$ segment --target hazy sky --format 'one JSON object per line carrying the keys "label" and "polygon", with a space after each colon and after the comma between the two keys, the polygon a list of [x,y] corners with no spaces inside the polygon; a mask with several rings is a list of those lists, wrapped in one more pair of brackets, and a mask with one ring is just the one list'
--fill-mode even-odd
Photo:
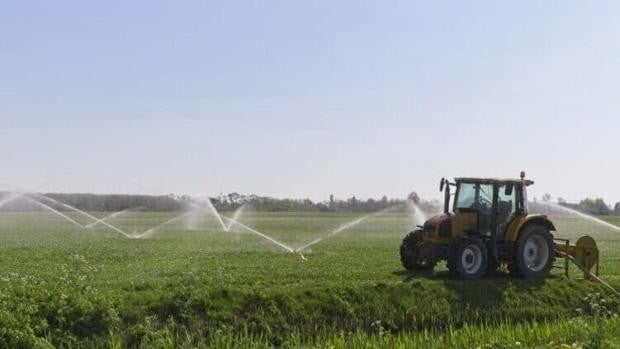
{"label": "hazy sky", "polygon": [[332,192],[338,197],[404,196],[413,189],[425,197],[440,197],[438,183],[440,176],[516,176],[523,168],[535,182],[535,196],[546,192],[572,200],[598,195],[611,202],[620,201],[620,1],[595,1],[372,1],[103,1],[13,1],[0,4],[0,187],[40,188],[45,191],[215,194],[232,191],[287,197],[325,198]]}

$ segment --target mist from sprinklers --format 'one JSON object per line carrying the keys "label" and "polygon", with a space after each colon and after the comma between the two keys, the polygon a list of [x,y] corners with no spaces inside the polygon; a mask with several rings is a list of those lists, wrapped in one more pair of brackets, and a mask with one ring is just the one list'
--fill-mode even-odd
{"label": "mist from sprinklers", "polygon": [[184,219],[189,219],[189,225],[196,229],[196,217],[202,213],[206,212],[216,219],[221,229],[225,232],[229,232],[233,226],[237,226],[247,231],[264,239],[288,252],[295,252],[293,248],[286,244],[266,234],[239,222],[239,219],[245,210],[246,205],[241,205],[233,214],[232,218],[222,215],[212,203],[210,197],[203,201],[189,202],[190,210],[177,216],[163,222],[141,233],[133,235],[136,238],[147,238],[152,236],[158,232],[164,227],[174,222]]}
{"label": "mist from sprinklers", "polygon": [[[233,214],[233,218],[231,218],[221,215],[214,205],[212,203],[210,198],[207,198],[205,207],[215,216],[220,223],[222,229],[226,232],[230,231],[231,227],[234,225],[238,226],[249,232],[262,238],[283,249],[288,252],[296,253],[296,251],[290,246],[266,234],[248,226],[238,221],[245,209],[245,205],[240,206]],[[304,260],[305,258],[301,253],[300,255]],[[224,223],[228,221],[228,224]]]}
{"label": "mist from sprinklers", "polygon": [[83,225],[66,215],[50,206],[32,198],[28,197],[25,197],[27,201],[39,206],[46,210],[47,210],[55,214],[77,226],[81,228],[86,228]]}
{"label": "mist from sprinklers", "polygon": [[241,217],[244,213],[246,209],[247,205],[248,204],[244,204],[237,208],[233,214],[233,216],[227,227],[226,231],[230,231],[235,221],[239,221]]}
{"label": "mist from sprinklers", "polygon": [[[78,213],[94,221],[94,223],[101,223],[118,232],[126,237],[131,237],[130,235],[120,229],[101,220],[85,212],[70,205],[41,194],[22,191],[19,191],[10,193],[10,194],[0,202],[0,208],[11,202],[24,198],[28,202],[55,214],[75,225],[86,230],[86,226],[51,206],[52,204],[57,205]],[[44,203],[45,200],[48,204]]]}
{"label": "mist from sprinklers", "polygon": [[[404,205],[398,205],[392,206],[377,212],[371,213],[344,223],[321,237],[314,239],[298,248],[295,248],[288,244],[275,238],[269,234],[247,225],[239,221],[246,209],[247,205],[242,205],[235,210],[232,217],[228,217],[219,212],[208,197],[205,201],[196,201],[190,203],[190,211],[181,214],[143,232],[133,236],[137,238],[147,238],[152,236],[166,226],[176,221],[184,219],[189,220],[189,225],[196,229],[196,216],[203,213],[207,213],[214,217],[223,232],[228,232],[235,226],[240,228],[263,239],[280,248],[286,252],[299,254],[304,261],[303,251],[320,242],[331,238],[358,225],[371,218],[398,209],[402,209]],[[414,221],[422,224],[425,218],[425,214],[415,203],[411,202],[408,206]]]}
{"label": "mist from sprinklers", "polygon": [[427,219],[427,214],[424,212],[422,210],[414,201],[410,200],[408,200],[406,206],[408,212],[411,220],[412,226],[414,226],[423,225],[424,223]]}
{"label": "mist from sprinklers", "polygon": [[540,213],[553,214],[557,214],[559,210],[559,212],[573,216],[582,218],[588,221],[611,229],[615,231],[620,231],[620,227],[617,226],[598,218],[556,203],[544,201],[542,202],[537,202],[537,204],[542,204],[550,209],[546,212],[542,212]]}
{"label": "mist from sprinklers", "polygon": [[[142,208],[130,208],[116,212],[102,218],[98,218],[86,212],[66,203],[57,200],[42,194],[23,191],[11,192],[0,200],[0,208],[5,205],[18,200],[24,199],[28,202],[35,205],[60,217],[78,227],[84,229],[91,228],[97,225],[103,225],[117,232],[123,236],[130,239],[151,237],[158,232],[164,227],[182,219],[186,219],[199,210],[204,210],[204,208],[194,204],[194,211],[186,212],[165,221],[140,233],[135,232],[131,234],[108,222],[113,218],[132,211],[140,210]],[[232,218],[229,223],[225,223],[220,214],[211,203],[208,199],[206,206],[208,210],[217,220],[224,231],[229,231],[231,227],[240,217],[245,210],[245,206],[239,207],[234,213]],[[89,224],[83,224],[52,206],[52,205],[62,207],[67,210],[75,212],[81,216],[85,217],[91,221]]]}
{"label": "mist from sprinklers", "polygon": [[303,245],[295,250],[297,252],[302,252],[317,244],[321,242],[332,238],[341,233],[359,225],[369,219],[398,209],[402,209],[402,205],[396,205],[384,209],[380,211],[368,214],[350,221],[344,223],[340,225],[336,228],[325,235],[317,238],[313,240],[308,243]]}
{"label": "mist from sprinklers", "polygon": [[[223,216],[222,216],[224,220],[229,221],[231,225],[232,224],[237,225],[245,229],[250,232],[255,234],[263,238],[284,249],[285,251],[290,252],[296,253],[299,252],[295,250],[291,247],[275,239],[270,236],[259,231],[244,224],[227,217]],[[303,259],[303,254],[302,257]]]}
{"label": "mist from sprinklers", "polygon": [[[246,203],[235,210],[230,218],[221,214],[209,198],[202,200],[188,201],[189,206],[188,210],[177,215],[141,232],[128,233],[117,226],[110,223],[112,219],[132,211],[140,210],[140,208],[130,208],[112,213],[102,218],[98,218],[89,213],[68,204],[42,194],[20,191],[11,193],[0,200],[0,205],[25,197],[30,202],[65,219],[80,228],[86,229],[101,225],[109,228],[129,239],[140,239],[149,238],[162,231],[168,226],[177,221],[183,221],[186,225],[195,229],[205,228],[204,226],[196,224],[196,218],[206,215],[215,219],[222,231],[229,232],[234,227],[260,237],[287,252],[300,254],[303,259],[302,251],[353,228],[363,223],[371,218],[396,209],[403,209],[402,205],[397,205],[353,219],[340,225],[331,231],[296,248],[264,232],[240,222],[247,207]],[[422,224],[426,218],[426,214],[422,210],[415,202],[409,201],[406,205],[406,210],[410,216],[412,224]],[[81,223],[63,212],[67,210],[72,211],[89,219],[88,223]],[[53,206],[61,207],[64,209],[57,209]]]}
{"label": "mist from sprinklers", "polygon": [[212,212],[213,216],[217,219],[220,224],[220,225],[224,231],[228,231],[229,227],[225,224],[221,216],[218,211],[212,203],[210,198],[205,199],[205,204],[210,211]]}
{"label": "mist from sprinklers", "polygon": [[129,208],[119,211],[110,214],[94,222],[88,224],[83,227],[90,228],[91,228],[97,225],[106,221],[106,222],[111,220],[114,218],[133,211],[137,211],[142,209],[142,207],[137,207],[139,208]]}
{"label": "mist from sprinklers", "polygon": [[183,219],[187,217],[192,213],[190,212],[185,212],[163,222],[142,232],[143,233],[134,234],[130,237],[139,239],[143,238],[147,238],[152,236],[156,233],[158,232],[164,227],[171,224],[172,223]]}
{"label": "mist from sprinklers", "polygon": [[211,217],[215,218],[220,228],[225,232],[229,232],[232,226],[241,216],[245,210],[246,205],[242,205],[233,213],[233,217],[228,224],[223,218],[230,219],[220,214],[208,197],[206,200],[202,201],[189,202],[189,207],[188,211],[182,213],[142,232],[143,233],[133,234],[133,237],[138,238],[148,238],[158,233],[163,230],[163,228],[177,221],[183,221],[187,230],[201,230],[202,226],[200,220],[206,212]]}
{"label": "mist from sprinklers", "polygon": [[200,227],[198,220],[205,211],[215,218],[224,232],[229,232],[234,224],[234,221],[238,221],[246,210],[247,206],[245,203],[239,206],[233,213],[232,220],[228,222],[212,203],[210,198],[205,199],[207,200],[190,203],[191,216],[188,220],[187,225],[189,229],[198,230]]}
{"label": "mist from sprinklers", "polygon": [[[128,217],[118,221],[113,219],[123,217],[143,208],[130,208],[115,212],[99,218],[90,213],[46,195],[21,190],[5,193],[0,199],[0,209],[14,201],[30,203],[29,209],[36,207],[52,213],[80,229],[88,230],[98,226],[107,228],[128,239],[146,239],[170,230],[170,226],[175,223],[185,224],[178,231],[196,230],[195,231],[213,232],[213,224],[217,225],[216,230],[224,232],[236,232],[229,237],[240,241],[242,232],[254,235],[283,251],[290,253],[302,253],[346,232],[355,231],[355,227],[366,226],[363,231],[368,230],[369,224],[390,224],[389,217],[371,222],[368,221],[383,214],[398,210],[403,236],[406,232],[402,218],[408,216],[408,228],[423,225],[430,215],[437,214],[438,205],[427,201],[408,200],[382,210],[355,217],[329,230],[322,228],[316,229],[308,234],[295,237],[296,242],[286,241],[294,232],[289,230],[284,232],[266,230],[248,223],[244,218],[251,208],[246,204],[239,206],[234,212],[220,213],[210,198],[201,200],[192,199],[182,202],[187,209],[170,218],[164,218],[162,222],[151,227],[143,227],[144,231],[129,232],[117,224],[132,219]],[[595,217],[557,203],[537,201],[530,203],[530,212],[548,214],[558,230],[555,236],[573,239],[583,235],[599,236],[597,240],[611,248],[610,243],[620,242],[617,238],[620,227]],[[13,210],[23,204],[8,207],[8,210]],[[600,235],[606,231],[611,233]]]}
{"label": "mist from sprinklers", "polygon": [[7,197],[3,198],[0,202],[0,208],[1,208],[9,203],[19,199],[27,194],[27,192],[21,191],[16,191],[8,194]]}
{"label": "mist from sprinklers", "polygon": [[29,190],[18,189],[20,190],[13,190],[9,192],[7,196],[1,199],[0,200],[0,209],[7,204],[14,201],[33,193],[36,189],[37,188],[41,187],[47,183],[47,181]]}
{"label": "mist from sprinklers", "polygon": [[132,238],[132,236],[119,228],[104,221],[102,221],[88,213],[75,207],[65,203],[59,201],[44,195],[36,193],[32,195],[43,200],[46,200],[53,203],[61,206],[78,213],[104,225],[113,230],[128,238]]}

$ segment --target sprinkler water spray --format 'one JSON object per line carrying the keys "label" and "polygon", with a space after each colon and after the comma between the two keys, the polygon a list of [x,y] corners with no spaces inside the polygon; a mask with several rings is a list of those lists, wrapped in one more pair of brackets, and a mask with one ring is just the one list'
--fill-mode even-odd
{"label": "sprinkler water spray", "polygon": [[392,206],[377,212],[366,215],[345,223],[341,225],[326,235],[318,238],[294,250],[294,252],[299,253],[308,248],[323,241],[333,237],[353,227],[358,225],[368,219],[384,213],[388,212],[397,208],[402,207],[402,205],[395,205],[397,206]]}
{"label": "sprinkler water spray", "polygon": [[[86,212],[76,208],[75,207],[59,201],[44,195],[35,193],[30,194],[41,199],[46,200],[55,204],[59,205],[76,212],[81,214],[95,221],[99,221],[99,219]],[[100,223],[106,226],[128,238],[134,238],[129,234],[115,226],[108,223],[104,221],[100,221]]]}
{"label": "sprinkler water spray", "polygon": [[85,225],[85,228],[91,228],[95,226],[100,223],[102,223],[127,212],[142,209],[142,207],[137,207],[139,208],[129,208],[119,211],[115,212],[96,221]]}
{"label": "sprinkler water spray", "polygon": [[26,196],[26,200],[43,208],[58,215],[63,218],[77,226],[83,229],[86,227],[83,225],[66,215],[59,211],[53,208],[52,207],[32,198]]}

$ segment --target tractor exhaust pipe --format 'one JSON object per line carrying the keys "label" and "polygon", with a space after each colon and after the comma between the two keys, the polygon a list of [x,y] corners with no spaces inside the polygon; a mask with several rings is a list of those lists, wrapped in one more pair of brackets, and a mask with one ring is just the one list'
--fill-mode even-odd
{"label": "tractor exhaust pipe", "polygon": [[440,191],[444,191],[444,214],[448,214],[450,210],[450,195],[451,197],[450,188],[450,184],[448,180],[444,178],[442,178],[440,182]]}

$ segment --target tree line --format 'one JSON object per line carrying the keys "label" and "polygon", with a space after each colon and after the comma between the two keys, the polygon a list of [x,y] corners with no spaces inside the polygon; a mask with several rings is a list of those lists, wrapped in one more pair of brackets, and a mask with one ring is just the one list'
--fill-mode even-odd
{"label": "tree line", "polygon": [[[613,206],[607,203],[601,198],[587,198],[583,199],[578,203],[570,203],[563,199],[562,197],[557,198],[557,203],[562,206],[570,208],[587,214],[594,215],[620,215],[620,202],[615,203]],[[544,194],[542,198],[542,202],[551,202],[553,199],[550,194]]]}
{"label": "tree line", "polygon": [[[66,211],[70,209],[54,202],[55,201],[69,205],[81,210],[93,212],[97,211],[106,212],[113,212],[131,209],[151,211],[181,211],[189,206],[189,197],[169,195],[163,196],[135,195],[99,194],[63,193],[43,193],[42,195],[52,200],[48,200],[41,198],[34,197],[32,198],[59,211]],[[22,198],[18,198],[9,202],[2,206],[2,211],[29,211],[35,209],[39,210],[40,206],[28,200]],[[0,193],[0,199],[11,196],[11,193]]]}
{"label": "tree line", "polygon": [[[435,201],[428,201],[422,200],[413,192],[408,199],[395,199],[385,196],[378,198],[360,199],[355,196],[344,199],[337,199],[332,195],[325,201],[314,201],[307,198],[303,199],[277,198],[266,196],[246,195],[234,192],[208,198],[219,211],[232,211],[243,205],[249,205],[254,211],[274,212],[374,212],[394,207],[406,208],[407,200],[412,200],[424,210],[432,212],[435,208],[441,205]],[[196,200],[188,196],[181,196],[172,194],[160,196],[137,195],[99,194],[67,193],[44,193],[43,195],[52,199],[72,206],[81,210],[94,212],[98,211],[113,212],[131,209],[146,211],[182,211],[192,207],[192,204],[204,200]],[[23,200],[16,200],[2,207],[3,211],[29,211],[38,206]],[[43,202],[52,206],[57,210],[66,211],[66,207],[42,200]],[[0,193],[0,199],[9,195],[9,193]]]}
{"label": "tree line", "polygon": [[435,200],[430,201],[422,200],[414,193],[410,194],[407,199],[402,199],[388,198],[386,195],[379,198],[360,199],[355,196],[344,199],[338,199],[331,195],[327,200],[321,201],[313,201],[309,199],[282,199],[265,196],[249,195],[244,195],[234,192],[210,199],[217,209],[223,211],[229,211],[234,210],[243,205],[249,205],[254,211],[273,212],[360,212],[365,213],[378,211],[390,208],[401,209],[405,209],[409,200],[413,201],[423,210],[431,212],[441,205]]}
{"label": "tree line", "polygon": [[[393,207],[407,207],[407,202],[415,202],[423,211],[431,213],[441,211],[442,203],[437,200],[423,200],[413,191],[407,198],[397,199],[384,196],[377,198],[360,199],[355,196],[343,199],[336,198],[332,194],[328,199],[321,201],[315,201],[308,199],[273,198],[268,196],[250,195],[243,195],[236,192],[208,198],[219,211],[232,211],[245,204],[250,206],[252,210],[266,212],[358,212],[365,213],[378,211]],[[160,212],[167,211],[182,211],[191,207],[195,199],[185,195],[181,196],[172,194],[156,196],[149,195],[92,194],[72,193],[44,193],[45,196],[85,211],[113,212],[131,209]],[[591,215],[620,215],[620,201],[613,206],[608,204],[601,198],[586,198],[577,203],[569,203],[559,197],[556,201],[560,205]],[[3,206],[2,211],[26,211],[31,210],[37,206],[22,200],[16,200]],[[548,193],[542,197],[542,202],[552,202],[553,198]],[[59,210],[68,210],[64,207],[44,202]],[[534,198],[530,208],[535,208],[538,200]],[[0,193],[0,200],[11,193]]]}

